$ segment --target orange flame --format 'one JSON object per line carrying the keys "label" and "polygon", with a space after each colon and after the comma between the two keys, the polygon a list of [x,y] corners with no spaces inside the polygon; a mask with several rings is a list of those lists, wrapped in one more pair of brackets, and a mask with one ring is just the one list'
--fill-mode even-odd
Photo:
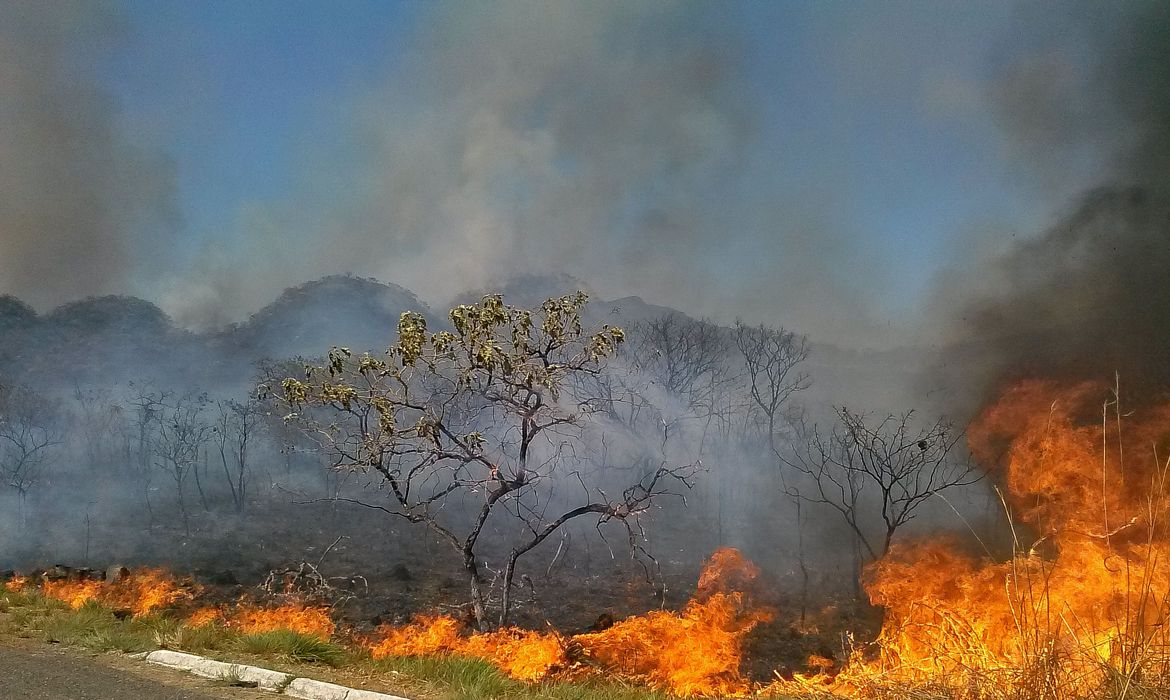
{"label": "orange flame", "polygon": [[462,647],[462,653],[492,662],[509,675],[523,681],[539,681],[545,679],[553,672],[566,666],[566,653],[563,640],[556,635],[510,628],[491,633],[472,636]]}
{"label": "orange flame", "polygon": [[523,680],[536,681],[546,678],[554,668],[563,667],[567,664],[564,646],[558,637],[537,632],[508,628],[488,633],[481,633],[466,637],[461,634],[463,624],[451,616],[431,616],[424,615],[416,618],[411,624],[400,627],[384,625],[378,629],[379,640],[370,645],[371,654],[375,660],[392,656],[423,656],[449,654],[478,658],[491,662],[513,677]]}
{"label": "orange flame", "polygon": [[383,626],[369,648],[374,658],[443,654],[463,655],[487,660],[518,680],[539,681],[583,661],[633,680],[640,680],[680,696],[745,694],[749,687],[739,674],[742,639],[758,623],[771,617],[769,612],[751,609],[742,591],[729,591],[734,586],[748,586],[759,574],[758,569],[734,549],[721,549],[714,554],[702,573],[698,596],[679,613],[657,611],[623,620],[607,630],[573,636],[566,640],[557,635],[513,629],[463,636],[461,623],[450,616],[421,616],[409,625],[398,627]]}
{"label": "orange flame", "polygon": [[76,581],[62,580],[58,581],[44,581],[39,588],[43,594],[66,603],[73,609],[78,609],[91,600],[97,600],[106,587],[103,582],[94,580]]}
{"label": "orange flame", "polygon": [[191,598],[193,594],[189,588],[181,587],[171,574],[161,569],[140,569],[131,573],[106,590],[102,597],[107,604],[128,609],[136,616],[144,615],[154,610],[170,606],[182,600]]}
{"label": "orange flame", "polygon": [[64,602],[76,610],[90,601],[96,601],[111,607],[129,610],[135,616],[144,615],[154,610],[164,608],[194,596],[192,584],[181,584],[169,573],[161,569],[142,568],[131,572],[116,582],[96,580],[73,580],[43,581],[40,585],[40,590],[44,595]]}
{"label": "orange flame", "polygon": [[451,616],[438,616],[420,615],[409,625],[398,627],[383,625],[378,629],[381,639],[369,648],[374,659],[378,659],[390,656],[424,656],[457,652],[462,643],[460,635],[461,623]]}
{"label": "orange flame", "polygon": [[1005,500],[1015,525],[1016,553],[1005,562],[970,555],[948,538],[900,544],[866,570],[866,590],[872,602],[886,610],[873,658],[857,653],[840,675],[799,676],[779,684],[778,690],[814,690],[854,696],[880,684],[949,685],[961,695],[978,695],[978,687],[1021,688],[1043,684],[1053,698],[1093,692],[1112,673],[1166,677],[1170,664],[1170,638],[1165,625],[1170,615],[1170,531],[1166,530],[1168,464],[1159,460],[1170,437],[1170,405],[1145,409],[1120,421],[1101,399],[1109,394],[1088,383],[1062,389],[1048,382],[1028,381],[1008,391],[969,427],[971,449],[984,463],[1000,468]]}
{"label": "orange flame", "polygon": [[215,623],[221,623],[224,619],[224,611],[220,608],[216,606],[206,606],[198,609],[187,617],[186,624],[191,627],[203,627]]}
{"label": "orange flame", "polygon": [[746,684],[739,673],[742,638],[757,624],[770,618],[767,612],[744,610],[742,593],[714,593],[706,602],[692,601],[679,613],[657,611],[622,621],[605,631],[577,636],[573,640],[581,645],[584,656],[627,677],[645,681],[653,687],[663,689],[680,696],[709,695],[738,695],[746,693]]}
{"label": "orange flame", "polygon": [[335,631],[335,624],[331,619],[327,608],[289,603],[275,607],[265,608],[248,605],[242,605],[231,614],[227,621],[227,625],[238,627],[241,631],[250,634],[279,630],[287,630],[328,640]]}

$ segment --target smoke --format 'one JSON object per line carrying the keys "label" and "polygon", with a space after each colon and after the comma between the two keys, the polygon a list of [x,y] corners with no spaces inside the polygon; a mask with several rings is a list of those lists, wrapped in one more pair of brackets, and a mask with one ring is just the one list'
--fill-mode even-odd
{"label": "smoke", "polygon": [[977,381],[981,393],[1023,376],[1108,380],[1118,371],[1124,384],[1158,392],[1170,387],[1170,367],[1163,358],[1170,343],[1170,91],[1170,9],[1161,3],[1079,14],[1082,25],[1061,34],[1039,52],[1008,63],[989,92],[1012,149],[1035,170],[1042,189],[1060,194],[1070,186],[1092,185],[1086,193],[1079,194],[1055,223],[974,265],[967,262],[965,272],[945,275],[939,310],[951,319],[951,333],[985,363]]}
{"label": "smoke", "polygon": [[758,170],[773,171],[774,162],[751,172],[761,99],[746,76],[749,47],[739,22],[718,6],[664,2],[507,3],[430,5],[413,32],[408,49],[392,57],[393,69],[344,104],[338,134],[321,135],[323,145],[295,196],[285,201],[255,202],[241,216],[238,229],[211,246],[198,270],[169,291],[161,304],[185,326],[207,326],[235,320],[287,286],[329,272],[374,276],[408,287],[438,308],[459,292],[534,271],[572,274],[612,297],[637,294],[703,315],[722,312],[729,322],[738,312],[781,323],[773,297],[777,284],[786,290],[786,308],[814,323],[860,334],[869,329],[855,285],[832,286],[843,278],[841,258],[824,250],[851,247],[827,215],[808,212],[817,192],[777,194],[774,182],[760,182]]}
{"label": "smoke", "polygon": [[136,261],[149,257],[173,225],[171,170],[166,162],[137,148],[119,123],[118,108],[87,67],[108,41],[122,36],[121,28],[108,7],[101,3],[17,1],[0,4],[0,164],[0,292],[14,294],[42,308],[89,295],[129,292]]}
{"label": "smoke", "polygon": [[[269,267],[278,279],[236,280],[235,275],[194,297],[204,309],[174,309],[178,318],[213,318],[206,307],[231,308],[222,301],[264,298],[291,282],[331,270],[370,274],[402,284],[435,301],[519,270],[589,271],[592,284],[612,287],[631,266],[639,269],[646,286],[682,272],[664,252],[676,246],[709,247],[710,214],[697,204],[695,195],[731,169],[750,131],[750,120],[735,92],[736,40],[719,26],[718,15],[660,3],[539,4],[514,2],[488,5],[454,4],[433,8],[413,37],[410,50],[381,86],[353,99],[344,164],[326,164],[303,186],[308,198],[255,208],[241,225],[257,251],[278,247],[254,242],[279,239],[300,249],[298,256]],[[615,233],[598,246],[598,231]]]}

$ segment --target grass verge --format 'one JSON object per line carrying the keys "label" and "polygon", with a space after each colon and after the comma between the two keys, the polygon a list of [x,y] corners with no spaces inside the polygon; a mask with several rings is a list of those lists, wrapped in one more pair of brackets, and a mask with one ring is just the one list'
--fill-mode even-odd
{"label": "grass verge", "polygon": [[368,654],[311,636],[284,630],[247,634],[215,624],[193,627],[160,613],[129,619],[94,601],[73,610],[66,604],[31,590],[11,591],[0,584],[0,633],[83,648],[98,652],[138,652],[164,648],[199,654],[228,661],[252,663],[301,676],[310,676],[342,684],[364,683],[382,686],[385,691],[425,700],[665,700],[671,696],[615,681],[591,679],[578,683],[527,684],[510,678],[485,661],[460,657],[394,657],[374,661]]}

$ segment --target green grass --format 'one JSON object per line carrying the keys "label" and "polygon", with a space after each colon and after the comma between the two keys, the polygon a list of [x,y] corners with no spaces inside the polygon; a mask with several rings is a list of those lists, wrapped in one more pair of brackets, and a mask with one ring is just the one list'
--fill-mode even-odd
{"label": "green grass", "polygon": [[197,627],[190,627],[186,625],[180,625],[173,635],[165,639],[162,646],[197,653],[221,651],[230,649],[238,636],[236,632],[224,628],[216,623]]}
{"label": "green grass", "polygon": [[459,657],[398,657],[373,661],[365,651],[355,650],[309,635],[282,630],[253,634],[244,634],[213,624],[192,628],[164,614],[153,614],[131,619],[119,619],[111,609],[93,601],[74,611],[66,604],[33,591],[17,592],[0,587],[0,632],[100,651],[140,652],[164,647],[197,653],[217,652],[221,655],[246,654],[279,661],[328,665],[365,676],[395,678],[412,690],[400,692],[433,700],[664,700],[670,696],[631,685],[597,679],[579,683],[526,684],[512,679],[484,660]]}
{"label": "green grass", "polygon": [[274,630],[267,632],[241,635],[235,641],[234,647],[241,652],[263,656],[288,658],[295,661],[324,664],[336,667],[342,665],[349,656],[348,652],[340,646],[311,635],[302,634],[286,630]]}
{"label": "green grass", "polygon": [[452,689],[451,699],[476,698],[514,697],[515,692],[519,689],[528,687],[508,677],[489,663],[478,659],[450,656],[435,657],[390,657],[370,662],[374,670],[383,673],[391,672],[425,681],[438,687]]}
{"label": "green grass", "polygon": [[593,679],[571,683],[564,682],[528,684],[512,679],[484,660],[454,656],[440,657],[391,657],[369,662],[374,670],[381,673],[397,673],[410,678],[424,681],[438,689],[441,696],[448,700],[476,700],[483,699],[506,700],[630,700],[666,700],[672,696],[642,687],[609,680]]}
{"label": "green grass", "polygon": [[0,586],[0,612],[12,612],[34,610],[40,611],[59,610],[68,610],[69,606],[61,601],[46,597],[36,591],[12,591]]}

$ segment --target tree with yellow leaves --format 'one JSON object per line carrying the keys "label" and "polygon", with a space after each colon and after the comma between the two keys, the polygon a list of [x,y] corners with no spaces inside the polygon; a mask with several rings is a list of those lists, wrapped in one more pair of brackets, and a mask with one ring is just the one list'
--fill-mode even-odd
{"label": "tree with yellow leaves", "polygon": [[580,292],[548,300],[533,310],[506,305],[500,295],[487,295],[477,304],[456,306],[449,314],[451,330],[430,331],[423,315],[407,312],[400,317],[397,342],[380,355],[357,355],[344,348],[333,348],[324,367],[307,367],[304,377],[283,380],[283,396],[291,408],[290,420],[301,421],[333,455],[333,468],[376,473],[389,494],[388,503],[359,503],[429,527],[460,554],[469,581],[472,612],[480,629],[490,626],[481,542],[487,524],[505,539],[505,555],[497,577],[500,588],[498,624],[507,625],[517,561],[570,521],[585,516],[624,523],[632,544],[641,532],[637,521],[657,498],[689,484],[697,467],[662,464],[613,495],[589,479],[592,472],[582,468],[582,432],[593,419],[593,403],[572,388],[583,384],[569,379],[604,371],[605,363],[625,337],[621,328],[606,326],[586,331],[581,324],[587,296]]}

